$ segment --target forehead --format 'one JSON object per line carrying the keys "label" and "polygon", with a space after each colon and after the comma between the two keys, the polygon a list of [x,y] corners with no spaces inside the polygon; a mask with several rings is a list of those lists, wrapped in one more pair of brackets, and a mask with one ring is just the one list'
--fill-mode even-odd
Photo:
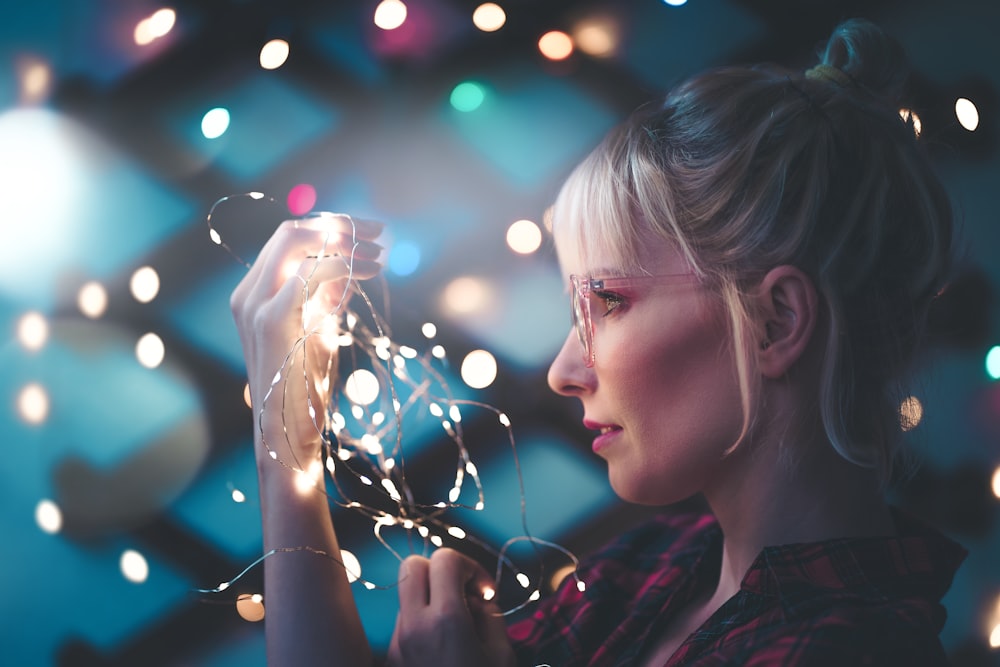
{"label": "forehead", "polygon": [[554,222],[553,231],[556,251],[563,276],[582,275],[593,277],[655,275],[682,273],[692,269],[674,243],[655,233],[642,221],[628,220],[629,229],[622,229],[617,237],[598,233],[592,234],[586,216],[572,221]]}

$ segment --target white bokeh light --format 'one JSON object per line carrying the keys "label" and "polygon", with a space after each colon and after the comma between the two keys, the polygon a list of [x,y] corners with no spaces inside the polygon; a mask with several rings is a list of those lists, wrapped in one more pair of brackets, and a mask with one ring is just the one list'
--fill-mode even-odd
{"label": "white bokeh light", "polygon": [[120,569],[125,579],[133,583],[143,583],[148,579],[149,571],[148,562],[140,552],[130,549],[123,552],[120,558]]}
{"label": "white bokeh light", "polygon": [[963,128],[971,132],[977,129],[980,121],[978,109],[972,101],[966,98],[958,98],[955,103],[955,111],[957,119]]}
{"label": "white bokeh light", "polygon": [[83,285],[78,292],[77,305],[81,312],[87,317],[91,319],[96,319],[100,317],[105,313],[108,303],[108,297],[107,292],[103,285],[95,281],[90,281]]}
{"label": "white bokeh light", "polygon": [[154,333],[147,333],[141,337],[137,343],[135,352],[138,360],[144,367],[152,369],[158,367],[163,361],[165,354],[165,348],[162,339]]}
{"label": "white bokeh light", "polygon": [[497,364],[494,356],[487,351],[482,349],[472,351],[463,359],[460,370],[461,379],[471,388],[480,389],[490,386],[497,377]]}
{"label": "white bokeh light", "polygon": [[230,123],[230,114],[228,110],[224,108],[219,107],[209,110],[204,116],[201,123],[202,134],[209,139],[214,139],[220,137],[228,130]]}
{"label": "white bokeh light", "polygon": [[519,254],[530,254],[535,252],[540,247],[542,240],[542,235],[541,230],[537,224],[530,220],[522,219],[511,224],[506,233],[506,241],[511,250]]}
{"label": "white bokeh light", "polygon": [[43,499],[36,505],[35,514],[35,520],[40,529],[46,533],[51,534],[56,534],[61,530],[63,523],[63,516],[61,511],[57,504],[51,500],[47,499]]}
{"label": "white bokeh light", "polygon": [[37,312],[32,311],[22,315],[18,322],[17,329],[17,338],[21,345],[26,349],[32,351],[40,350],[45,344],[48,338],[49,330],[48,323],[44,316]]}
{"label": "white bokeh light", "polygon": [[472,19],[475,26],[480,30],[486,32],[494,32],[500,29],[506,23],[506,15],[504,10],[497,3],[488,2],[480,5],[474,10]]}
{"label": "white bokeh light", "polygon": [[157,295],[160,288],[160,281],[159,276],[156,270],[149,266],[145,266],[136,270],[131,277],[130,282],[130,289],[131,293],[136,300],[141,303],[150,303]]}
{"label": "white bokeh light", "polygon": [[259,62],[263,69],[272,70],[278,69],[286,62],[290,52],[289,43],[282,39],[272,39],[265,44],[260,51]]}
{"label": "white bokeh light", "polygon": [[48,394],[43,386],[37,383],[30,383],[21,389],[18,395],[17,402],[18,412],[23,419],[30,424],[41,424],[47,419],[50,407]]}
{"label": "white bokeh light", "polygon": [[380,389],[378,378],[370,371],[366,369],[358,369],[349,375],[345,383],[344,392],[348,399],[359,405],[368,405],[372,403],[377,399]]}
{"label": "white bokeh light", "polygon": [[399,27],[405,22],[407,15],[407,6],[400,0],[383,0],[376,7],[373,20],[376,26],[384,30],[393,30]]}

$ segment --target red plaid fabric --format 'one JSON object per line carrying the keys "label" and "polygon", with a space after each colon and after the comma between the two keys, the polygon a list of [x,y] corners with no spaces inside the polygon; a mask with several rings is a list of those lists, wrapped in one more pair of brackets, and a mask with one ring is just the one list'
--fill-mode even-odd
{"label": "red plaid fabric", "polygon": [[[665,667],[732,665],[796,665],[841,667],[847,665],[947,665],[947,660],[937,636],[945,620],[945,610],[939,602],[967,553],[961,546],[920,522],[894,509],[899,535],[892,538],[837,539],[822,542],[768,547],[762,551],[743,579],[741,589],[681,646]],[[612,543],[581,564],[580,575],[588,587],[581,594],[570,577],[556,593],[541,602],[528,617],[510,624],[508,633],[518,653],[518,665],[613,667],[635,664],[648,643],[653,642],[704,582],[714,581],[721,560],[722,533],[710,514],[681,513],[657,518]]]}

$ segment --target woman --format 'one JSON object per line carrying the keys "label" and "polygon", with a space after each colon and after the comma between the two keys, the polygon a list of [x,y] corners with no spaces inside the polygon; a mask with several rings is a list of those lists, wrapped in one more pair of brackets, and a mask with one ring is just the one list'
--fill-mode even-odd
{"label": "woman", "polygon": [[[882,492],[897,460],[901,383],[916,352],[928,308],[948,274],[952,234],[949,200],[896,109],[904,74],[901,50],[872,24],[853,19],[835,29],[818,66],[801,75],[764,67],[714,70],[683,83],[658,106],[641,109],[604,141],[570,176],[553,209],[555,244],[570,291],[575,325],[548,373],[554,391],[581,400],[595,453],[606,460],[612,487],[625,501],[662,506],[701,493],[712,513],[671,515],[635,530],[586,561],[579,572],[587,591],[568,584],[542,603],[531,617],[505,628],[495,608],[477,593],[489,578],[476,564],[448,549],[406,560],[400,568],[400,611],[389,662],[402,665],[495,665],[941,664],[946,661],[937,637],[945,615],[939,603],[965,553],[958,545],[886,505]],[[274,373],[301,329],[301,285],[322,285],[331,304],[344,287],[344,263],[305,260],[328,230],[287,222],[273,237],[232,297],[255,400],[270,391]],[[370,664],[371,658],[345,576],[331,562],[302,552],[266,561],[269,655],[275,665]],[[285,402],[298,401],[297,419],[264,406],[257,435],[266,548],[305,544],[334,555],[338,547],[324,496],[295,493],[291,478],[264,453],[281,447],[280,457],[315,460],[321,443],[306,409],[301,381]],[[368,278],[378,271],[377,225],[359,224],[354,278]],[[298,279],[282,280],[280,267],[290,256],[303,262]]]}

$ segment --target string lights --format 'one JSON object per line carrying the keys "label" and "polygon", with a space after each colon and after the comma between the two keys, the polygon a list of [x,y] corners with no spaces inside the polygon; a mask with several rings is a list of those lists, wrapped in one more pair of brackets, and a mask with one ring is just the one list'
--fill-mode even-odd
{"label": "string lights", "polygon": [[[300,493],[325,493],[332,505],[351,510],[370,520],[373,538],[400,563],[405,557],[388,537],[389,531],[401,531],[414,553],[466,541],[497,558],[495,595],[506,571],[524,592],[506,615],[540,598],[542,575],[534,582],[509,554],[513,545],[528,542],[539,558],[543,547],[561,552],[571,563],[579,590],[586,586],[576,575],[577,557],[563,547],[531,535],[527,527],[524,488],[511,421],[505,413],[487,403],[456,398],[444,376],[449,364],[445,347],[434,343],[438,327],[429,321],[421,326],[425,350],[397,341],[368,293],[353,277],[353,261],[358,241],[352,232],[351,252],[338,255],[328,249],[329,234],[310,257],[316,262],[307,276],[301,277],[302,329],[255,409],[256,425],[267,456],[294,475]],[[486,497],[477,467],[464,439],[464,421],[470,414],[486,412],[506,435],[519,482],[522,531],[497,549],[467,532],[447,515],[453,510],[483,511]],[[405,463],[408,428],[426,419],[437,420],[441,432],[455,449],[454,479],[445,499],[423,498],[408,482]],[[291,445],[286,418],[289,383],[305,383],[306,408],[322,444],[319,458],[310,461],[286,460],[264,435],[262,416],[271,401],[280,401],[285,444]],[[313,276],[320,258],[342,256],[347,274],[344,290],[330,309],[318,309]],[[362,565],[352,553],[342,550],[340,558],[308,545],[270,550],[228,582],[198,592],[215,594],[226,590],[260,562],[279,553],[303,551],[340,561],[352,580],[360,581],[367,589],[386,588],[362,577]],[[481,349],[465,357],[460,374],[472,388],[488,386],[496,376],[496,361],[487,351]],[[234,253],[212,221],[218,207],[234,198],[266,199],[259,191],[220,198],[206,216],[210,239],[249,269],[250,263]],[[310,376],[305,365],[306,357],[321,360],[327,374],[317,379]],[[350,216],[325,212],[309,215],[311,221],[337,218],[354,223]],[[231,489],[235,501],[238,489]]]}

